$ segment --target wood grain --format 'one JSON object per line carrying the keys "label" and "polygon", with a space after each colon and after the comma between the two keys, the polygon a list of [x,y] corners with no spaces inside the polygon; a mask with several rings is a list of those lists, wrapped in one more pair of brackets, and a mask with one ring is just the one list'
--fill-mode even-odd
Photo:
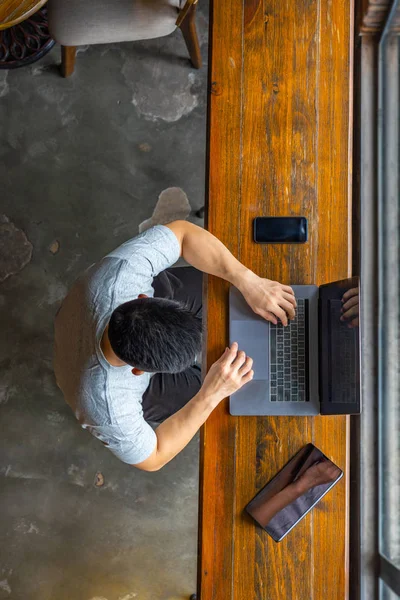
{"label": "wood grain", "polygon": [[[349,276],[351,256],[350,216],[351,212],[351,112],[350,108],[352,23],[353,3],[342,0],[232,0],[229,12],[216,0],[211,5],[210,74],[208,134],[208,229],[223,241],[240,260],[260,275],[289,284],[324,283]],[[347,596],[347,538],[348,482],[346,477],[281,543],[276,544],[243,513],[244,506],[255,494],[302,446],[311,441],[347,472],[347,417],[270,417],[266,418],[230,417],[226,400],[211,416],[203,428],[201,440],[199,571],[199,600],[344,600]],[[305,215],[309,221],[309,243],[302,245],[257,246],[252,240],[252,220],[259,215]],[[209,277],[207,297],[207,366],[220,356],[227,342],[227,284]]]}
{"label": "wood grain", "polygon": [[68,77],[72,75],[74,71],[75,64],[76,58],[76,46],[61,46],[61,58],[62,56],[61,65],[61,73],[63,77]]}
{"label": "wood grain", "polygon": [[[209,198],[217,200],[208,202],[207,220],[212,231],[216,222],[224,222],[224,227],[219,229],[219,238],[236,256],[239,251],[237,236],[231,234],[237,230],[237,213],[240,201],[241,147],[241,109],[242,49],[238,42],[241,38],[243,11],[241,2],[232,2],[229,11],[211,11],[211,25],[214,31],[219,32],[220,38],[211,37],[210,52],[219,65],[218,79],[214,79],[212,68],[209,74],[209,95],[210,99],[208,123],[209,139],[208,190]],[[199,565],[198,580],[202,588],[201,597],[213,599],[233,598],[233,560],[234,552],[232,532],[234,528],[234,510],[232,490],[235,486],[235,463],[233,459],[236,453],[236,421],[228,416],[227,399],[215,409],[207,427],[201,430],[201,459],[199,529],[202,533],[199,542]],[[221,280],[209,276],[205,312],[207,324],[207,364],[211,364],[222,354],[228,338],[227,311],[228,285]]]}
{"label": "wood grain", "polygon": [[0,4],[0,29],[9,28],[26,19],[37,11],[45,4],[47,0],[2,0]]}

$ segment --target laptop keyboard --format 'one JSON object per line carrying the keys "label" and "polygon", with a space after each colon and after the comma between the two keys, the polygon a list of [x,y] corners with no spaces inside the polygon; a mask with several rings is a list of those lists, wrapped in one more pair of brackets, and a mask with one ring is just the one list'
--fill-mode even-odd
{"label": "laptop keyboard", "polygon": [[348,328],[346,323],[340,321],[341,311],[342,304],[340,300],[330,300],[330,330],[331,348],[330,367],[331,371],[330,384],[330,401],[334,403],[353,403],[357,392],[357,370],[356,352],[358,352],[357,343],[358,330]]}
{"label": "laptop keyboard", "polygon": [[270,323],[270,400],[274,402],[304,402],[309,400],[308,387],[308,299],[297,299],[296,318],[285,328],[280,322],[276,325]]}

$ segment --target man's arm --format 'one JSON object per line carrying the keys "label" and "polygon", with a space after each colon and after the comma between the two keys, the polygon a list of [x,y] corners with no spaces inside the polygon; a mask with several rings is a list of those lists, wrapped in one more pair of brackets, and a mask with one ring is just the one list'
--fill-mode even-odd
{"label": "man's arm", "polygon": [[253,378],[252,359],[246,356],[243,351],[239,351],[236,342],[231,348],[227,348],[221,358],[212,365],[198,394],[176,413],[167,419],[156,429],[157,445],[152,454],[144,461],[133,466],[146,471],[154,471],[158,470],[171,460],[186,446],[206,420],[215,407],[226,397],[232,394]]}
{"label": "man's arm", "polygon": [[294,318],[295,314],[296,301],[291,287],[258,276],[238,261],[224,245],[217,238],[207,231],[186,221],[176,221],[166,225],[176,236],[181,246],[181,254],[188,263],[203,272],[223,278],[231,283],[240,290],[248,303],[255,312],[276,325],[278,317],[284,325],[288,325],[288,318]]}

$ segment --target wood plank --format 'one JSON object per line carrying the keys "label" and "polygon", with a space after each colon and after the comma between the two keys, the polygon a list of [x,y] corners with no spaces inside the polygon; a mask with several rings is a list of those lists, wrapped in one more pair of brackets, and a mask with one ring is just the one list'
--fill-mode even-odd
{"label": "wood plank", "polygon": [[[322,2],[320,14],[320,44],[318,93],[318,175],[317,179],[318,199],[318,246],[315,281],[320,284],[350,276],[352,261],[351,226],[352,202],[352,162],[351,158],[352,144],[351,138],[352,90],[353,1],[341,0],[336,2]],[[345,599],[348,588],[348,513],[349,509],[348,494],[349,488],[348,417],[319,417],[314,420],[314,443],[319,447],[329,449],[329,457],[345,471],[345,477],[322,502],[320,508],[313,513],[313,534],[318,551],[314,555],[314,570],[320,574],[315,579],[315,597],[326,596],[326,590],[331,588],[330,597],[336,600]],[[326,556],[331,557],[327,564]]]}
{"label": "wood plank", "polygon": [[349,481],[350,471],[348,447],[349,440],[348,431],[349,416],[321,416],[314,419],[314,444],[325,451],[328,455],[344,472],[344,477],[323,499],[311,514],[313,528],[314,564],[314,589],[315,599],[324,598],[328,600],[340,600],[348,598],[348,545]]}
{"label": "wood plank", "polygon": [[[290,2],[259,2],[246,3],[244,25],[243,133],[242,205],[248,208],[240,214],[240,259],[259,275],[289,283],[310,283],[313,236],[310,243],[302,246],[284,245],[266,246],[253,244],[251,233],[251,221],[258,215],[306,215],[312,225],[315,194],[315,168],[310,158],[315,157],[316,141],[316,110],[314,101],[316,80],[317,32],[317,4],[296,3],[295,10]],[[236,454],[236,489],[237,523],[235,531],[236,548],[245,547],[249,562],[257,565],[257,569],[248,569],[243,577],[241,562],[235,559],[237,588],[233,598],[246,598],[246,590],[254,598],[268,597],[272,600],[282,598],[282,586],[289,598],[312,598],[311,561],[311,541],[306,522],[302,523],[282,543],[276,544],[263,530],[254,530],[254,522],[242,517],[241,510],[251,498],[311,437],[311,419],[267,418],[238,418],[238,448],[253,448],[255,457],[241,451]],[[300,567],[306,575],[299,579],[297,575]],[[249,469],[249,464],[257,464],[257,469]],[[286,433],[291,430],[289,441]],[[279,52],[273,51],[279,45]]]}
{"label": "wood plank", "polygon": [[[228,12],[215,0],[211,5],[211,24],[208,173],[208,228],[228,246],[241,261],[260,275],[286,283],[323,283],[348,276],[351,262],[349,226],[351,169],[349,159],[351,151],[349,98],[351,81],[352,3],[342,0],[334,3],[329,0],[234,0]],[[260,418],[230,417],[226,400],[208,420],[202,430],[199,562],[199,600],[302,600],[306,599],[342,600],[347,597],[347,505],[348,479],[342,480],[320,505],[280,543],[276,544],[243,513],[244,506],[299,448],[311,440],[347,472],[347,417],[287,418]],[[309,243],[304,245],[261,246],[252,242],[252,219],[261,215],[305,215],[309,220]],[[227,341],[227,285],[210,277],[207,298],[207,366],[221,355]]]}
{"label": "wood plank", "polygon": [[[212,231],[218,230],[218,236],[234,254],[238,254],[237,212],[240,201],[241,141],[241,101],[240,94],[242,71],[242,47],[236,42],[241,39],[243,9],[240,1],[231,4],[230,11],[211,10],[211,28],[221,36],[218,40],[212,35],[210,41],[210,54],[212,58],[209,71],[208,192],[210,199],[219,198],[218,202],[209,203],[207,212],[208,228]],[[233,514],[232,493],[235,483],[235,464],[232,459],[236,451],[236,422],[228,417],[227,401],[223,401],[213,413],[206,428],[202,428],[200,448],[200,494],[199,529],[201,533],[199,540],[198,584],[201,589],[199,596],[212,600],[233,596]],[[207,324],[207,359],[208,367],[221,356],[228,339],[226,313],[228,286],[218,278],[208,277],[208,289],[205,313]],[[218,223],[225,223],[223,228]]]}

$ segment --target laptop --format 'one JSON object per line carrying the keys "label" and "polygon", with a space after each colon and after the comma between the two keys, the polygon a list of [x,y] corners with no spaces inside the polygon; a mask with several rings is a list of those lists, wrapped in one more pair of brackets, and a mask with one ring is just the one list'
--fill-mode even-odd
{"label": "laptop", "polygon": [[280,323],[274,325],[255,314],[235,286],[230,288],[229,311],[230,342],[238,342],[239,348],[253,359],[254,379],[230,397],[230,414],[235,415],[288,415],[299,416],[316,415],[359,414],[361,409],[360,388],[360,352],[359,327],[349,328],[345,322],[340,321],[343,294],[348,290],[359,286],[359,279],[355,277],[319,286],[311,285],[292,286],[297,302],[296,318],[285,327]]}

